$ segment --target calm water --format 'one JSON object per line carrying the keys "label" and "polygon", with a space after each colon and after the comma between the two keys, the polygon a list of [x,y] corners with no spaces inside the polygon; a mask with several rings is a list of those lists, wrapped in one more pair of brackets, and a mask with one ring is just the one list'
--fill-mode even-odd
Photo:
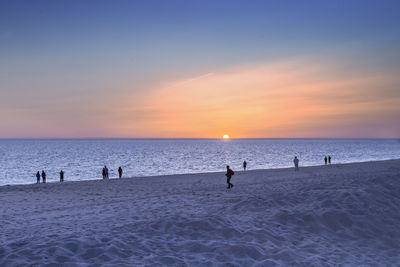
{"label": "calm water", "polygon": [[299,157],[301,166],[322,165],[324,155],[332,155],[332,163],[341,163],[400,158],[400,140],[396,139],[246,139],[229,140],[209,139],[62,139],[12,140],[0,139],[0,185],[34,183],[36,171],[44,169],[47,174],[47,182],[58,181],[58,173],[62,168],[65,172],[65,180],[84,180],[101,178],[101,170],[104,165],[108,166],[111,178],[117,176],[117,166],[122,166],[125,177],[149,176],[154,175],[224,171],[227,163],[235,170],[240,170],[244,159],[248,162],[248,169],[291,167],[294,155]]}

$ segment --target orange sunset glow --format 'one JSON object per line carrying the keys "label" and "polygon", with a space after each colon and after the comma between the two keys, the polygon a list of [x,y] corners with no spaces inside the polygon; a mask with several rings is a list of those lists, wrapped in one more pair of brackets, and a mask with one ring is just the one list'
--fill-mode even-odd
{"label": "orange sunset glow", "polygon": [[[236,138],[251,137],[286,137],[345,136],[358,135],[369,129],[371,122],[375,125],[383,124],[391,120],[395,114],[400,112],[400,106],[394,104],[400,100],[394,86],[397,80],[396,73],[382,73],[367,77],[357,73],[351,74],[338,70],[338,63],[298,60],[264,64],[257,64],[223,70],[173,82],[155,89],[145,99],[143,112],[152,115],[143,120],[138,120],[133,116],[134,121],[126,120],[124,123],[132,126],[124,134],[129,135],[130,131],[135,132],[147,129],[143,134],[150,134],[157,132],[157,136],[166,137],[216,137],[224,135],[227,128]],[[375,128],[375,134],[382,137],[389,132],[395,133],[396,129],[387,127],[384,133]],[[379,93],[373,89],[377,87],[383,88]]]}

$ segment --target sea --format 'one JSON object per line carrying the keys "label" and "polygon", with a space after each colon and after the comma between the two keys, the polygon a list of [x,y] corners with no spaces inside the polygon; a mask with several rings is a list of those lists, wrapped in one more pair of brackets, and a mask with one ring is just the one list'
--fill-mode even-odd
{"label": "sea", "polygon": [[228,164],[235,171],[241,170],[243,161],[246,160],[248,170],[293,167],[293,159],[296,155],[300,161],[300,166],[307,166],[324,165],[324,156],[331,156],[333,164],[394,159],[400,159],[400,139],[231,139],[227,140],[219,139],[0,139],[0,185],[23,184],[30,184],[36,182],[35,172],[44,170],[47,174],[47,182],[58,182],[60,169],[65,172],[65,181],[92,180],[102,178],[102,168],[106,165],[109,170],[110,179],[118,176],[117,170],[120,165],[123,170],[123,178],[177,174],[212,172],[224,172]]}

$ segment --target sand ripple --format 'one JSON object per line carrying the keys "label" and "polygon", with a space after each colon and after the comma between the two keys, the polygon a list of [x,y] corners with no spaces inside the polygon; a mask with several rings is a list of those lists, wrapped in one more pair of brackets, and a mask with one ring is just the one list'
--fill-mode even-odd
{"label": "sand ripple", "polygon": [[400,260],[400,161],[394,161],[307,168],[296,173],[291,170],[281,170],[237,172],[234,178],[235,187],[231,191],[225,188],[223,174],[206,174],[88,182],[4,187],[0,187],[1,217],[0,266],[37,265],[95,265],[210,266],[214,265],[267,266],[292,265],[302,266],[357,265],[377,266],[398,264]]}

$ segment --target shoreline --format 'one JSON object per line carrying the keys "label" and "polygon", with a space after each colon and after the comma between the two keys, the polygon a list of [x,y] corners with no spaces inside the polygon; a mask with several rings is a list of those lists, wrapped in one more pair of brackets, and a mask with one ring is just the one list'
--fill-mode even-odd
{"label": "shoreline", "polygon": [[[120,179],[116,177],[107,179],[110,181],[119,180],[135,179],[133,180],[144,179],[148,179],[168,177],[185,176],[201,175],[214,174],[218,174],[225,173],[225,169],[224,171],[220,171],[216,172],[212,171],[208,172],[193,173],[173,174],[160,175],[148,176],[138,176],[124,177]],[[343,165],[347,166],[350,165],[372,163],[381,162],[400,161],[400,158],[396,159],[378,160],[355,162],[343,163],[329,164],[325,165],[303,166],[299,166],[300,170],[305,169],[317,168],[324,167],[339,167]],[[64,184],[77,183],[98,182],[100,181],[107,182],[107,181],[100,178],[98,179],[77,180],[71,181],[65,180],[64,182],[54,181],[49,181],[44,184]],[[12,184],[8,184],[0,185],[0,190],[4,187],[7,188],[16,187],[38,185],[36,186],[43,185],[42,181],[38,184],[36,183]],[[259,169],[255,169],[245,170],[248,172],[263,171],[261,172],[280,170],[287,170],[294,169],[294,167],[287,167],[283,168],[279,168]],[[233,170],[238,173],[244,172],[243,169],[238,170]],[[224,175],[221,177],[225,177]]]}
{"label": "shoreline", "polygon": [[[1,137],[0,140],[94,140],[98,139],[103,140],[111,139],[118,140],[118,139],[125,140],[224,140],[219,137],[201,138],[202,137],[197,138],[183,137],[179,138],[179,137],[175,138],[157,137],[29,137],[13,138]],[[341,138],[337,137],[264,137],[256,138],[258,137],[252,138],[232,138],[232,137],[227,140],[269,140],[267,139],[276,140],[283,140],[287,139],[294,140],[321,139],[324,140],[399,140],[400,142],[400,137],[350,137],[346,138],[346,137]]]}
{"label": "shoreline", "polygon": [[0,217],[2,221],[0,241],[0,266],[53,265],[107,265],[134,266],[138,265],[161,266],[235,265],[244,266],[305,266],[346,265],[359,266],[394,265],[400,262],[400,200],[400,160],[391,160],[303,167],[297,172],[293,168],[241,171],[236,171],[231,181],[235,186],[228,190],[224,172],[143,177],[132,179],[93,180],[55,183],[6,186],[0,187]]}

